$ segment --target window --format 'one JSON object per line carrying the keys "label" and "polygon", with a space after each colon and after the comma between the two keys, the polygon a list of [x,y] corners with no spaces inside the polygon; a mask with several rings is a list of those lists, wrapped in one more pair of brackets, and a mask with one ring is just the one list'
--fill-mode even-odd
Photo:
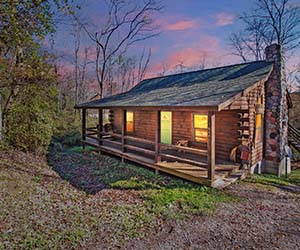
{"label": "window", "polygon": [[263,129],[262,122],[262,114],[256,114],[255,127],[255,143],[261,143],[263,139],[262,138],[263,134],[262,127]]}
{"label": "window", "polygon": [[130,111],[126,111],[126,132],[132,133],[134,130],[134,113]]}
{"label": "window", "polygon": [[[255,144],[258,144],[262,142],[263,140],[263,115],[259,112],[260,113],[256,113],[255,118]],[[260,97],[257,102],[258,106],[263,104],[263,101],[262,97]]]}
{"label": "window", "polygon": [[194,114],[193,119],[194,137],[194,141],[197,142],[207,142],[208,134],[208,116],[206,115]]}

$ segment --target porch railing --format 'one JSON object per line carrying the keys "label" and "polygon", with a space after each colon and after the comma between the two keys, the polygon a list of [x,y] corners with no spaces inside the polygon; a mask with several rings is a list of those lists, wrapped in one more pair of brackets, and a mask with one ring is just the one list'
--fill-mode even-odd
{"label": "porch railing", "polygon": [[[181,157],[177,155],[172,154],[172,152],[163,152],[169,150],[174,150],[174,152],[178,152],[189,153],[200,156],[207,157],[208,155],[208,150],[201,149],[189,147],[181,146],[170,144],[165,144],[159,143],[158,152],[158,156],[155,161],[160,161],[161,157],[184,163],[190,164],[202,167],[207,167],[207,163],[193,160],[188,158]],[[130,150],[140,152],[150,156],[155,157],[155,142],[150,140],[140,138],[132,136],[124,135],[124,148]],[[99,142],[99,146],[105,142],[122,147],[122,134],[116,133],[99,132],[97,127],[86,128],[85,137],[89,138]],[[142,146],[133,145],[127,142],[139,143],[144,145]]]}
{"label": "porch railing", "polygon": [[[215,162],[215,117],[214,113],[209,113],[208,117],[208,135],[207,150],[189,147],[160,143],[159,137],[160,131],[160,111],[157,112],[157,117],[155,123],[155,140],[153,141],[132,136],[126,134],[126,111],[124,110],[122,118],[122,134],[113,132],[108,133],[103,131],[103,126],[91,127],[86,128],[86,111],[83,109],[82,130],[82,134],[83,140],[91,139],[99,144],[100,147],[104,143],[109,143],[119,149],[121,153],[125,153],[128,150],[142,153],[150,157],[155,163],[160,162],[162,158],[198,166],[203,168],[207,168],[208,172],[208,180],[214,180]],[[207,158],[203,161],[200,161],[172,154],[172,152],[183,152]],[[102,119],[99,119],[99,124],[103,124]]]}

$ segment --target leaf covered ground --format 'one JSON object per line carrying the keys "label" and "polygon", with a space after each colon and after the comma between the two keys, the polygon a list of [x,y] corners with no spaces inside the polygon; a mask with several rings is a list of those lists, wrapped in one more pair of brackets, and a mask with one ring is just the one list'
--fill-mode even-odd
{"label": "leaf covered ground", "polygon": [[234,198],[230,195],[165,176],[155,174],[150,170],[121,162],[114,158],[89,152],[82,152],[77,147],[64,152],[50,154],[47,161],[36,156],[19,152],[1,152],[0,163],[0,249],[81,249],[86,247],[90,244],[117,247],[122,247],[131,240],[145,237],[154,228],[158,228],[170,219],[177,219],[186,217],[192,214],[197,215],[211,214],[220,202],[235,202]]}
{"label": "leaf covered ground", "polygon": [[300,223],[299,219],[300,197],[298,190],[300,173],[296,171],[289,179],[277,179],[273,176],[254,176],[239,184],[233,185],[226,191],[219,191],[193,184],[164,175],[158,175],[143,167],[121,162],[116,158],[89,152],[82,152],[80,148],[72,148],[63,152],[50,153],[46,159],[16,151],[0,152],[0,249],[271,249],[300,249]]}

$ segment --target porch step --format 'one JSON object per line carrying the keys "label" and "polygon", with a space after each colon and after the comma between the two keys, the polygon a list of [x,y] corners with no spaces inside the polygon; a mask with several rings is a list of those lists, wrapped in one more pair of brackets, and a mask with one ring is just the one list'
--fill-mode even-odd
{"label": "porch step", "polygon": [[234,170],[234,171],[230,173],[227,177],[218,179],[212,183],[212,187],[219,189],[222,189],[226,187],[239,180],[242,180],[246,178],[248,174],[248,171],[246,170]]}

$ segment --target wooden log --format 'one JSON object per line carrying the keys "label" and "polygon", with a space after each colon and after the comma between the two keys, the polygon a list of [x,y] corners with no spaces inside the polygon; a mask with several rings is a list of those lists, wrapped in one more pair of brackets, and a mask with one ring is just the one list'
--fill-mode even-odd
{"label": "wooden log", "polygon": [[213,112],[209,112],[208,119],[208,179],[212,181],[215,179],[215,113]]}
{"label": "wooden log", "polygon": [[86,135],[98,135],[98,132],[86,132]]}
{"label": "wooden log", "polygon": [[155,152],[151,150],[146,149],[139,147],[134,146],[126,144],[125,146],[124,144],[124,147],[130,150],[131,150],[143,153],[145,154],[154,156],[155,154]]}
{"label": "wooden log", "polygon": [[102,143],[101,138],[102,140],[102,136],[101,132],[103,131],[103,110],[101,109],[99,109],[98,116],[98,138],[100,146]]}
{"label": "wooden log", "polygon": [[125,136],[126,141],[127,140],[130,140],[143,143],[148,144],[154,144],[154,142],[149,140],[144,139],[131,136]]}
{"label": "wooden log", "polygon": [[186,152],[193,153],[205,156],[207,156],[208,152],[207,150],[203,150],[194,148],[187,147],[174,145],[168,144],[160,144],[160,148],[163,149],[171,149],[178,150]]}
{"label": "wooden log", "polygon": [[122,152],[125,152],[125,143],[126,127],[126,110],[122,110],[122,125],[121,136],[122,134],[121,138],[122,148]]}
{"label": "wooden log", "polygon": [[98,139],[97,134],[93,135],[89,134],[85,134],[85,137],[88,138],[94,139],[98,141]]}
{"label": "wooden log", "polygon": [[105,139],[101,139],[103,145],[103,142],[105,142],[113,144],[118,146],[122,146],[122,143],[117,141]]}
{"label": "wooden log", "polygon": [[[148,144],[152,144],[152,145],[156,143],[150,140],[140,138],[136,137],[130,136],[125,135],[124,138],[125,140],[129,140],[138,142]],[[100,134],[103,136],[109,136],[118,138],[122,138],[122,134],[115,133],[111,133],[103,132]]]}
{"label": "wooden log", "polygon": [[189,164],[203,167],[207,167],[207,163],[196,161],[185,158],[180,157],[168,154],[160,153],[161,156],[165,158],[174,160],[180,162]]}
{"label": "wooden log", "polygon": [[[85,141],[86,139],[86,109],[82,109],[82,140]],[[85,149],[85,144],[83,144],[83,149]]]}
{"label": "wooden log", "polygon": [[122,134],[115,133],[105,132],[101,132],[101,135],[104,136],[109,136],[118,138],[122,138]]}
{"label": "wooden log", "polygon": [[161,160],[159,155],[160,147],[160,111],[158,111],[156,112],[155,129],[155,161],[156,163],[160,161]]}
{"label": "wooden log", "polygon": [[90,128],[85,128],[86,131],[97,132],[97,127],[88,127]]}

